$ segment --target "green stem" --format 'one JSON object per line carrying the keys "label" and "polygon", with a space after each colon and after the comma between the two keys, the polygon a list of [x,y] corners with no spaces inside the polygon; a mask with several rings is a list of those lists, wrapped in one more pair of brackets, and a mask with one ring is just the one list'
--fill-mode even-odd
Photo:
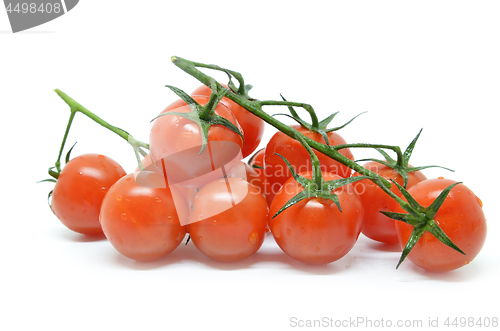
{"label": "green stem", "polygon": [[64,148],[70,129],[74,118],[76,114],[76,110],[75,112],[72,108],[71,111],[71,112],[63,139],[61,145],[58,157],[56,162],[55,165],[58,174],[59,173],[61,172],[61,168],[60,166],[61,164],[60,159],[61,159]]}
{"label": "green stem", "polygon": [[312,123],[311,122],[311,127],[317,129],[319,128],[319,121],[315,112],[312,106],[308,104],[302,103],[293,102],[285,101],[280,101],[269,100],[265,101],[256,101],[260,107],[267,105],[287,106],[296,107],[300,107],[305,109],[310,114]]}
{"label": "green stem", "polygon": [[[266,101],[250,100],[244,97],[229,91],[225,96],[235,102],[277,129],[287,135],[295,139],[298,134],[305,140],[310,147],[345,165],[357,172],[368,177],[376,178],[380,180],[382,184],[388,188],[392,187],[391,183],[377,174],[361,166],[343,155],[333,148],[324,144],[315,141],[305,136],[293,128],[281,122],[261,109],[263,105],[274,105],[297,106],[302,107],[306,104],[284,101]],[[205,74],[196,68],[196,63],[177,57],[173,56],[172,61],[175,65],[204,84],[210,87],[213,78]],[[218,87],[221,84],[217,83]]]}
{"label": "green stem", "polygon": [[112,125],[111,125],[84,107],[59,89],[54,90],[70,107],[72,112],[80,112],[84,114],[88,117],[104,127],[115,133],[124,139],[128,141],[130,135],[125,131]]}
{"label": "green stem", "polygon": [[345,144],[332,146],[333,149],[338,150],[344,149],[347,148],[373,148],[388,149],[394,151],[397,155],[397,159],[403,161],[404,157],[400,147],[399,146],[395,146],[382,144],[375,144],[359,143],[356,143],[352,144]]}
{"label": "green stem", "polygon": [[136,158],[141,169],[142,169],[142,165],[140,155],[145,155],[144,149],[149,149],[149,144],[136,140],[134,137],[124,130],[112,125],[105,121],[95,114],[84,107],[59,89],[54,90],[70,107],[71,115],[66,130],[61,147],[56,165],[58,172],[60,172],[60,160],[69,131],[75,115],[79,112],[85,115],[97,123],[104,127],[113,132],[125,140],[133,147]]}

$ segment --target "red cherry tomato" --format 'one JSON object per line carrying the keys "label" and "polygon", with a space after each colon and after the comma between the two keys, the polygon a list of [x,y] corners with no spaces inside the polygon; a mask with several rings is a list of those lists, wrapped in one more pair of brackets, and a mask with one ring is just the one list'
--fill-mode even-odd
{"label": "red cherry tomato", "polygon": [[[225,97],[221,101],[221,103],[228,107],[230,111],[234,114],[236,118],[243,130],[245,141],[242,150],[243,158],[249,156],[259,145],[263,135],[265,125],[264,121],[233,101]],[[205,95],[209,96],[212,92],[210,88],[204,85],[202,85],[192,92],[192,95]]]}
{"label": "red cherry tomato", "polygon": [[152,261],[168,255],[181,243],[186,233],[188,212],[186,203],[179,192],[174,188],[148,188],[137,185],[133,174],[129,174],[118,181],[107,193],[102,204],[101,213],[101,222],[102,228],[107,238],[116,250],[126,257],[140,261]]}
{"label": "red cherry tomato", "polygon": [[[466,255],[460,253],[442,243],[438,239],[428,232],[424,233],[408,255],[409,259],[418,266],[428,271],[450,271],[461,267],[471,262],[479,253],[486,239],[487,228],[485,216],[482,209],[482,201],[468,188],[462,184],[458,184],[452,189],[434,217],[435,222],[447,235]],[[416,201],[425,207],[429,207],[445,188],[456,182],[448,179],[440,179],[425,180],[411,187],[408,191]],[[407,242],[414,227],[403,222],[395,222],[400,242],[403,248]],[[395,212],[406,213],[399,206]]]}
{"label": "red cherry tomato", "polygon": [[[276,195],[270,207],[269,216],[269,227],[279,247],[289,256],[299,261],[309,264],[326,264],[336,261],[348,253],[356,242],[362,228],[363,207],[359,198],[351,185],[344,186],[332,192],[338,195],[342,212],[338,209],[336,204],[330,200],[319,198],[307,198],[286,209],[277,216],[272,218],[289,200],[304,189],[291,177],[282,187]],[[323,173],[324,180],[327,181],[342,178],[336,174]],[[308,172],[299,175],[311,179],[312,174]]]}
{"label": "red cherry tomato", "polygon": [[[160,116],[154,122],[150,134],[150,149],[151,155],[157,166],[162,159],[166,160],[169,183],[177,183],[186,182],[186,186],[198,187],[221,176],[214,170],[219,169],[221,165],[235,161],[243,143],[240,135],[221,125],[212,125],[208,132],[208,143],[203,153],[199,155],[202,145],[201,128],[191,120],[176,115]],[[222,104],[218,104],[215,110],[215,114],[224,117],[239,128],[238,122],[228,108]],[[191,111],[190,107],[183,101],[176,101],[165,109],[162,113],[172,111],[183,113]],[[201,106],[208,102],[209,96],[192,96]]]}
{"label": "red cherry tomato", "polygon": [[73,231],[87,235],[103,235],[99,219],[100,208],[105,195],[111,186],[122,177],[126,175],[124,169],[116,162],[110,158],[103,155],[93,154],[85,154],[74,158],[67,163],[62,170],[53,191],[51,203],[51,207],[53,212],[64,225]]}
{"label": "red cherry tomato", "polygon": [[[391,244],[395,244],[399,242],[396,230],[395,220],[391,219],[379,211],[389,211],[394,212],[396,208],[399,204],[382,190],[379,186],[367,179],[353,184],[364,206],[364,213],[362,233],[373,240]],[[364,167],[378,174],[384,178],[394,180],[402,186],[404,185],[404,181],[400,174],[395,170],[385,165],[375,162],[367,162]],[[423,173],[418,171],[408,173],[408,179],[407,188],[411,188],[414,185],[427,179]],[[390,190],[402,198],[402,195],[395,184]],[[352,176],[360,176],[357,172]]]}
{"label": "red cherry tomato", "polygon": [[[264,160],[265,166],[265,172],[269,187],[266,197],[269,204],[271,203],[275,195],[279,189],[291,175],[290,171],[284,162],[276,153],[280,154],[287,159],[294,168],[297,173],[311,171],[312,167],[309,155],[306,150],[299,141],[293,139],[281,132],[277,132],[271,139],[266,147]],[[351,176],[351,169],[344,165],[319,152],[314,151],[320,162],[323,171],[335,174],[345,178]],[[291,126],[309,138],[318,142],[325,143],[324,139],[319,133],[313,132],[302,126],[296,125]],[[330,146],[345,144],[345,140],[338,134],[333,131],[327,134]],[[349,149],[342,149],[340,153],[353,161],[353,155]]]}
{"label": "red cherry tomato", "polygon": [[253,255],[262,245],[266,231],[268,208],[264,197],[260,193],[257,188],[240,178],[228,178],[215,181],[203,187],[198,193],[194,201],[193,208],[190,214],[188,226],[192,242],[205,255],[216,260],[227,262],[239,261]]}

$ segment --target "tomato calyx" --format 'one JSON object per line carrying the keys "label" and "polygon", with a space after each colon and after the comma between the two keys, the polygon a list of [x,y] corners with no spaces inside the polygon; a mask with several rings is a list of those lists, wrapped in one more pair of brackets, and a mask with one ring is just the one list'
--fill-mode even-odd
{"label": "tomato calyx", "polygon": [[414,149],[417,142],[423,129],[421,129],[417,135],[408,146],[405,151],[405,152],[399,155],[397,160],[394,160],[387,152],[380,148],[374,148],[386,159],[384,160],[370,158],[358,160],[356,161],[371,161],[379,163],[384,165],[395,170],[400,174],[404,181],[403,187],[407,189],[408,179],[408,173],[419,171],[424,169],[437,167],[453,172],[455,171],[441,166],[435,165],[413,167],[408,164]]}
{"label": "tomato calyx", "polygon": [[201,130],[202,147],[199,153],[201,156],[208,143],[208,134],[209,130],[212,125],[221,125],[234,132],[239,135],[244,143],[244,138],[243,134],[239,128],[227,119],[219,115],[215,114],[215,108],[228,91],[228,89],[212,81],[211,87],[213,91],[207,104],[203,106],[201,105],[185,92],[178,88],[168,85],[166,86],[184,101],[185,101],[191,110],[188,112],[181,112],[169,111],[161,114],[153,119],[151,122],[162,116],[173,115],[185,118],[191,120],[199,126]]}
{"label": "tomato calyx", "polygon": [[[292,106],[288,106],[288,109],[291,115],[282,113],[276,114],[272,116],[280,115],[289,117],[296,121],[299,124],[310,131],[315,132],[321,135],[325,141],[327,146],[330,146],[328,137],[327,133],[340,130],[352,122],[356,118],[366,112],[360,113],[344,124],[340,126],[331,128],[327,128],[330,123],[339,112],[335,112],[326,118],[321,121],[319,121],[315,112],[314,109],[306,109],[309,113],[311,117],[311,123],[307,122],[301,118]],[[280,95],[284,102],[288,101],[281,95]]]}
{"label": "tomato calyx", "polygon": [[[188,62],[181,58],[180,57],[172,56],[171,59],[172,62],[187,66],[191,69],[197,70],[196,67],[208,68],[214,70],[221,71],[227,74],[229,78],[228,86],[232,92],[248,100],[254,100],[248,96],[248,92],[254,87],[251,85],[245,84],[244,79],[241,73],[215,65],[206,64],[197,62]],[[210,81],[210,86],[213,91],[214,82],[217,87],[222,87],[219,83],[215,82],[216,81]],[[236,87],[232,80],[232,76],[239,82],[239,87]]]}
{"label": "tomato calyx", "polygon": [[450,192],[456,185],[461,184],[461,182],[455,183],[445,188],[429,207],[424,207],[417,202],[406,189],[392,179],[391,181],[396,185],[408,202],[400,205],[409,213],[401,213],[380,211],[389,218],[401,221],[413,226],[413,230],[408,241],[405,246],[396,268],[397,269],[405,259],[423,234],[428,231],[444,244],[458,252],[465,255],[465,253],[456,245],[453,242],[439,226],[434,219],[436,214]]}
{"label": "tomato calyx", "polygon": [[299,175],[294,169],[286,158],[279,154],[275,153],[277,155],[284,161],[291,173],[295,181],[305,189],[300,192],[284,204],[283,206],[272,218],[276,217],[285,210],[299,202],[305,199],[312,198],[320,198],[331,201],[335,203],[340,212],[342,212],[338,196],[333,192],[339,188],[370,177],[364,176],[360,176],[344,178],[327,181],[324,180],[323,175],[321,171],[319,159],[318,158],[311,148],[301,136],[299,133],[295,137],[306,149],[310,155],[312,166],[312,178],[310,179]]}

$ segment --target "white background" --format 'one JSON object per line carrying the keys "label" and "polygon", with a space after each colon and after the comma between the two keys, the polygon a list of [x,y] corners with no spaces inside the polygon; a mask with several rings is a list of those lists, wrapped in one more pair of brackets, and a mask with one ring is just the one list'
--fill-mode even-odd
{"label": "white background", "polygon": [[[500,317],[497,307],[499,267],[499,225],[495,209],[498,204],[497,153],[500,74],[500,3],[496,1],[257,1],[246,2],[174,1],[81,1],[73,10],[58,19],[22,33],[12,34],[5,11],[0,9],[0,131],[2,146],[2,184],[0,314],[0,330],[52,329],[59,330],[197,330],[215,326],[222,330],[292,330],[291,318],[347,320],[362,317],[373,321],[422,320],[425,328],[430,318],[442,324],[447,317]],[[169,62],[173,54],[195,61],[221,65],[242,72],[247,83],[253,84],[252,97],[279,100],[280,92],[289,100],[311,103],[322,118],[338,110],[337,126],[364,110],[369,112],[340,132],[348,142],[388,143],[406,147],[421,128],[425,128],[412,158],[413,165],[439,164],[456,170],[453,174],[442,170],[426,171],[428,177],[444,176],[465,182],[483,201],[489,229],[487,241],[478,258],[464,268],[444,274],[427,273],[407,261],[396,271],[399,254],[394,248],[372,242],[362,236],[348,256],[330,265],[313,268],[290,260],[268,237],[262,249],[255,256],[236,264],[216,263],[201,255],[193,245],[181,246],[167,258],[151,263],[138,263],[119,255],[106,240],[91,241],[63,227],[48,208],[46,197],[53,184],[35,182],[47,178],[46,169],[54,164],[69,113],[67,106],[52,90],[60,88],[96,114],[147,142],[150,120],[176,97],[164,85],[171,84],[190,92],[200,84]],[[131,172],[135,167],[132,150],[125,142],[79,114],[73,126],[68,143],[78,142],[73,155],[94,152],[111,156]],[[355,150],[356,158],[375,154]],[[276,131],[267,126],[265,141]],[[285,109],[268,109],[274,113]]]}

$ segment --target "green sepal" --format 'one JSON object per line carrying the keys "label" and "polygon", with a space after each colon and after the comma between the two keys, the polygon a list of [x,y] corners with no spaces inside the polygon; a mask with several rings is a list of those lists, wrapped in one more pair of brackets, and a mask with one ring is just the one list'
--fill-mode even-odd
{"label": "green sepal", "polygon": [[409,239],[404,248],[401,256],[396,267],[397,270],[399,267],[406,258],[420,238],[425,232],[426,231],[425,226],[426,225],[420,225],[418,226],[414,226],[414,227],[411,234]]}
{"label": "green sepal", "polygon": [[278,153],[274,153],[277,155],[284,161],[292,175],[292,176],[296,182],[300,184],[302,187],[306,188],[310,180],[297,174],[295,170],[291,165],[287,159]]}
{"label": "green sepal", "polygon": [[326,130],[328,126],[333,119],[339,112],[336,112],[319,122],[319,128],[325,130]]}
{"label": "green sepal", "polygon": [[243,142],[244,144],[244,138],[243,134],[239,128],[231,122],[225,118],[216,114],[213,114],[210,118],[209,120],[211,125],[221,125],[229,129],[239,135]]}
{"label": "green sepal", "polygon": [[352,176],[352,177],[336,179],[337,180],[326,181],[324,182],[323,187],[327,188],[330,191],[332,191],[343,186],[351,184],[361,180],[367,179],[371,178],[367,176]]}
{"label": "green sepal", "polygon": [[411,225],[415,225],[415,220],[412,216],[412,215],[404,213],[400,213],[385,211],[381,211],[379,212],[390,218],[398,221],[402,221],[403,222]]}
{"label": "green sepal", "polygon": [[411,208],[418,212],[424,212],[425,208],[420,205],[407,190],[394,180],[392,178],[390,181],[397,186],[397,187],[409,204]]}
{"label": "green sepal", "polygon": [[171,111],[163,113],[157,116],[151,120],[151,122],[162,116],[170,116],[172,115],[177,116],[188,119],[192,121],[197,124],[200,128],[200,132],[202,141],[202,146],[201,150],[199,154],[201,154],[204,150],[207,144],[208,140],[207,141],[208,132],[210,125],[200,119],[198,112],[192,110],[189,112],[184,113],[182,112],[175,112]]}
{"label": "green sepal", "polygon": [[414,227],[409,239],[404,248],[400,259],[396,268],[397,269],[405,259],[423,234],[428,231],[442,243],[462,254],[466,255],[446,234],[437,224],[434,219],[436,214],[453,188],[462,182],[453,183],[443,190],[430,206],[425,208],[414,199],[406,189],[393,180],[391,181],[396,185],[408,202],[414,213],[410,214],[390,212],[381,212],[385,215],[390,218],[398,221],[402,221]]}
{"label": "green sepal", "polygon": [[184,101],[185,101],[192,111],[196,111],[197,112],[199,111],[201,107],[192,97],[182,90],[176,87],[170,85],[166,85],[166,87],[167,87],[171,90],[179,97]]}
{"label": "green sepal", "polygon": [[[337,195],[331,192],[336,189],[349,184],[366,179],[370,178],[366,176],[356,176],[328,181],[324,181],[322,177],[318,179],[314,177],[315,170],[313,173],[313,178],[311,179],[298,175],[287,159],[278,153],[274,153],[277,155],[285,162],[295,181],[305,189],[300,192],[286,203],[284,205],[272,218],[274,218],[284,211],[298,202],[307,198],[311,198],[316,197],[330,200],[336,204],[340,212],[343,212]],[[298,140],[302,143],[306,142],[298,135]],[[321,186],[317,183],[321,181]],[[312,160],[313,165],[316,163]]]}
{"label": "green sepal", "polygon": [[52,178],[48,179],[42,180],[35,182],[37,183],[48,182],[57,183],[57,180],[55,179]]}
{"label": "green sepal", "polygon": [[371,158],[359,160],[357,161],[373,161],[382,164],[395,170],[400,174],[403,179],[404,186],[406,189],[408,182],[408,173],[414,172],[429,168],[441,168],[453,172],[451,169],[440,166],[434,165],[414,167],[409,167],[409,161],[410,159],[416,144],[421,134],[422,128],[416,136],[409,145],[404,152],[402,156],[402,160],[397,161],[392,158],[389,154],[382,149],[376,148],[377,151],[384,157],[385,161]]}
{"label": "green sepal", "polygon": [[310,192],[306,189],[300,192],[284,204],[280,210],[272,217],[273,219],[290,207],[303,200],[307,198],[311,197]]}
{"label": "green sepal", "polygon": [[49,167],[48,170],[48,174],[52,177],[57,180],[60,174],[60,173],[53,170],[54,169],[57,167]]}
{"label": "green sepal", "polygon": [[238,127],[225,118],[214,113],[216,106],[229,90],[223,87],[218,88],[217,84],[213,79],[211,82],[212,93],[208,102],[205,106],[202,106],[186,93],[180,89],[173,86],[167,85],[173,92],[189,105],[191,111],[187,112],[179,112],[171,111],[160,114],[151,120],[151,122],[162,116],[173,115],[185,118],[190,120],[197,124],[200,128],[202,143],[201,149],[199,153],[201,155],[205,149],[208,142],[208,133],[211,125],[221,125],[238,134],[244,143],[244,135]]}
{"label": "green sepal", "polygon": [[[326,133],[339,130],[345,127],[351,123],[352,122],[358,117],[363,114],[367,112],[366,111],[361,113],[360,113],[341,126],[336,127],[328,129],[324,129]],[[335,114],[336,116],[336,113]]]}
{"label": "green sepal", "polygon": [[70,148],[65,157],[65,164],[67,164],[68,163],[70,159],[70,155],[77,142],[75,142],[71,148]]}
{"label": "green sepal", "polygon": [[432,220],[428,225],[429,229],[426,230],[430,232],[443,243],[449,247],[464,255],[466,255],[458,246],[451,241],[451,240],[442,229],[438,226],[434,220]]}
{"label": "green sepal", "polygon": [[[317,123],[317,128],[315,125],[307,123],[307,122],[300,118],[298,114],[292,106],[288,106],[289,111],[291,115],[285,114],[276,114],[272,116],[280,115],[284,115],[289,117],[295,120],[299,124],[309,130],[317,133],[321,135],[324,140],[326,145],[330,147],[327,133],[339,130],[343,128],[352,122],[356,118],[365,112],[359,114],[354,117],[349,121],[341,126],[329,129],[327,127],[333,119],[339,112],[336,112],[330,115],[321,121]],[[281,94],[280,95],[283,101],[288,101]],[[314,124],[314,120],[311,118],[313,121]]]}
{"label": "green sepal", "polygon": [[442,191],[438,197],[436,198],[430,206],[426,208],[427,212],[427,216],[430,218],[434,218],[437,212],[442,205],[452,189],[457,185],[463,183],[461,182],[457,182],[455,183],[450,185]]}
{"label": "green sepal", "polygon": [[[286,116],[293,119],[294,120],[299,124],[304,127],[308,129],[312,128],[311,127],[310,124],[306,122],[299,117],[295,117],[292,115],[287,114],[283,113],[279,113],[271,115],[274,116]],[[290,108],[293,108],[289,106],[287,106]]]}

